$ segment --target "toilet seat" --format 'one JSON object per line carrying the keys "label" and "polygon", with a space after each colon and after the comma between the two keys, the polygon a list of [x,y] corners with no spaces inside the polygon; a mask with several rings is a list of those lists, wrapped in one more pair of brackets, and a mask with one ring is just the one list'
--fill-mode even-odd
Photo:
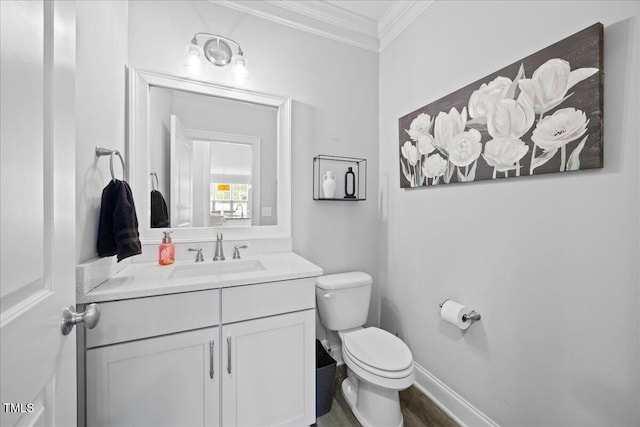
{"label": "toilet seat", "polygon": [[403,341],[388,332],[378,328],[372,327],[346,333],[343,337],[343,352],[348,360],[361,369],[371,374],[388,379],[403,379],[413,374],[413,360],[411,352]]}

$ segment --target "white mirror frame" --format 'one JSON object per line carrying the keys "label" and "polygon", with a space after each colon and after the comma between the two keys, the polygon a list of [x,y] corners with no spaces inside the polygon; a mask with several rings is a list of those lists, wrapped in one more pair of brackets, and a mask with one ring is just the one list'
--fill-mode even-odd
{"label": "white mirror frame", "polygon": [[[229,87],[183,77],[130,68],[128,84],[128,115],[129,119],[127,148],[128,166],[128,175],[135,201],[139,224],[140,237],[142,244],[156,244],[161,241],[162,231],[172,230],[174,242],[202,242],[215,241],[217,233],[223,232],[225,240],[274,239],[291,239],[291,98]],[[164,88],[191,92],[223,98],[276,107],[278,111],[277,116],[277,225],[234,227],[161,228],[150,228],[149,145],[149,114],[150,90],[153,86]]]}

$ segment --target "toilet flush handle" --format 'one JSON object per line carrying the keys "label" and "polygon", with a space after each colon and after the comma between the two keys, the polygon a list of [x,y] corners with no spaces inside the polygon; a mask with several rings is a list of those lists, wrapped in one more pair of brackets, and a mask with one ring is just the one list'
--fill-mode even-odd
{"label": "toilet flush handle", "polygon": [[322,296],[325,298],[331,298],[335,297],[335,293],[331,292],[327,293]]}

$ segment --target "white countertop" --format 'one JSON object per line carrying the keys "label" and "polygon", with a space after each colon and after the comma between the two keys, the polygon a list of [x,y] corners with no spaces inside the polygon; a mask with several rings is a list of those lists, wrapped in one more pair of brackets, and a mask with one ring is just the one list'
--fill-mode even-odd
{"label": "white countertop", "polygon": [[[116,274],[98,286],[86,293],[78,289],[76,303],[82,303],[101,302],[192,291],[221,288],[251,284],[320,276],[324,273],[321,268],[292,252],[287,252],[243,257],[240,261],[247,260],[258,260],[265,269],[255,271],[224,273],[206,276],[175,279],[169,278],[177,266],[193,265],[195,261],[180,261],[168,266],[162,266],[155,263],[132,263]],[[228,259],[224,261],[206,261],[197,265],[217,263],[232,263],[237,260]]]}

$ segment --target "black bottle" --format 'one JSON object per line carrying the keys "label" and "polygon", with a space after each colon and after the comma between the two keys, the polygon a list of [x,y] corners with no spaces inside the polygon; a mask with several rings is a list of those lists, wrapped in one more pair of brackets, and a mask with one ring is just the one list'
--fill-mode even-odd
{"label": "black bottle", "polygon": [[355,192],[355,174],[352,169],[352,167],[348,167],[348,171],[345,174],[345,198],[352,199],[356,199]]}

